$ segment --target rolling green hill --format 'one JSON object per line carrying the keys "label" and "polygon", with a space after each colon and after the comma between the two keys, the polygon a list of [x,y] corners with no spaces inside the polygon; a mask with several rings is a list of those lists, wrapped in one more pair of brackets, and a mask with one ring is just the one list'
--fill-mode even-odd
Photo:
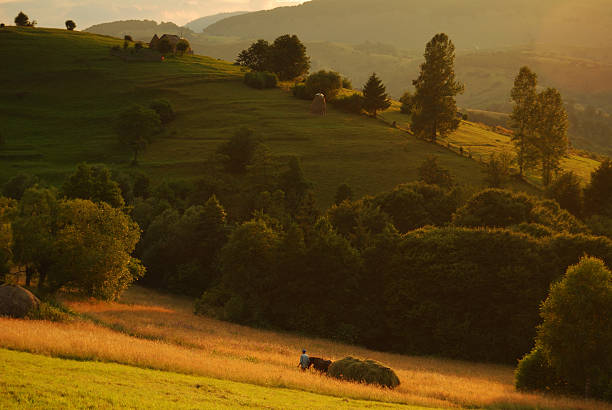
{"label": "rolling green hill", "polygon": [[437,154],[444,166],[450,168],[460,182],[479,186],[483,179],[480,166],[445,149],[418,140],[373,119],[345,114],[331,109],[328,116],[322,118],[309,115],[309,102],[298,100],[282,90],[257,91],[243,85],[240,68],[228,63],[201,56],[170,57],[163,62],[127,63],[110,55],[109,48],[123,42],[117,39],[85,33],[49,29],[7,28],[0,32],[0,59],[5,63],[0,66],[0,112],[3,119],[0,130],[7,142],[1,152],[0,183],[19,172],[34,173],[53,183],[61,183],[66,175],[81,161],[106,163],[117,170],[129,168],[130,153],[118,144],[113,129],[113,122],[118,112],[133,103],[147,104],[155,98],[167,98],[174,106],[178,115],[165,134],[150,146],[143,156],[140,168],[158,178],[195,177],[202,173],[201,164],[239,127],[246,126],[254,129],[275,156],[300,156],[307,177],[313,181],[322,206],[329,206],[338,185],[345,182],[353,187],[357,195],[375,193],[416,178],[416,169],[428,154]]}
{"label": "rolling green hill", "polygon": [[218,13],[218,14],[202,17],[189,22],[184,26],[198,33],[209,26],[223,19],[239,15],[246,14],[246,11],[238,11],[236,12]]}
{"label": "rolling green hill", "polygon": [[[350,22],[340,30],[335,26],[325,30],[325,41],[312,33],[313,25],[300,25],[303,19],[313,22],[328,19],[334,4],[342,4],[342,0],[324,2],[240,16],[239,22],[256,22],[253,32],[244,31],[249,24],[229,24],[234,18],[225,19],[211,27],[215,34],[195,32],[169,23],[158,25],[153,22],[128,21],[99,24],[86,30],[92,32],[120,37],[129,33],[136,39],[147,41],[156,33],[185,34],[196,53],[233,61],[241,50],[246,48],[260,36],[272,41],[280,26],[290,32],[297,32],[305,41],[312,64],[311,70],[334,69],[352,80],[355,87],[361,87],[373,71],[383,80],[393,98],[399,98],[403,92],[412,88],[412,81],[418,74],[426,39],[422,34],[432,30],[428,27],[410,35],[403,41],[397,41],[405,30],[413,30],[421,23],[415,22],[408,27],[391,25],[395,31],[387,32],[388,25],[395,18],[376,10],[367,26],[372,32],[372,36],[358,43],[360,33],[347,40],[345,31],[350,32],[364,16],[351,10],[347,11]],[[481,31],[478,38],[489,38],[489,32],[507,36],[507,41],[498,41],[493,49],[477,49],[473,47],[459,47],[456,60],[457,77],[465,84],[465,93],[457,97],[458,104],[465,109],[475,109],[508,113],[511,109],[510,90],[519,68],[526,65],[536,71],[541,87],[558,87],[566,101],[582,107],[591,107],[602,110],[603,117],[609,117],[612,109],[612,43],[602,38],[601,43],[579,40],[580,45],[574,46],[562,36],[538,38],[535,34],[529,39],[520,36],[526,32],[495,31],[489,26],[501,17],[484,11],[484,17],[475,12],[475,19],[483,23],[473,32]],[[573,116],[570,136],[574,147],[608,155],[612,152],[612,134],[608,125],[586,119],[592,126],[584,126],[585,119]],[[452,28],[462,17],[450,15],[453,8],[437,14],[427,8],[421,8],[418,13],[428,14],[427,20],[445,30]],[[466,34],[456,26],[452,36],[453,41],[460,46]],[[410,2],[396,4],[391,1],[387,3],[401,12],[410,6]],[[300,23],[289,27],[281,17],[286,14]],[[598,3],[588,3],[580,10],[593,10]],[[550,10],[553,21],[556,8],[549,5],[542,10]],[[471,11],[479,2],[465,4]],[[505,19],[517,19],[516,13],[510,13]],[[535,43],[536,39],[553,43]],[[407,19],[413,19],[414,15],[407,13]],[[594,28],[601,23],[595,20]],[[556,27],[568,27],[559,23]],[[416,43],[417,38],[422,40],[421,44]],[[579,14],[578,21],[585,16]]]}

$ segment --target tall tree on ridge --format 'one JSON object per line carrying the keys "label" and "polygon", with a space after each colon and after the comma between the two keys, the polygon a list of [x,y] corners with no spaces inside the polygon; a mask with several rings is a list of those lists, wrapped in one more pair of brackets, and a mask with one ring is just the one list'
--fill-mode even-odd
{"label": "tall tree on ridge", "polygon": [[552,173],[558,171],[561,158],[567,153],[568,147],[567,131],[568,125],[568,117],[563,102],[562,97],[558,90],[553,88],[549,88],[538,95],[536,115],[537,120],[536,125],[537,138],[535,140],[535,144],[538,149],[542,165],[542,176],[544,185],[547,186],[552,182]]}
{"label": "tall tree on ridge", "polygon": [[375,118],[378,110],[384,110],[389,107],[391,103],[386,92],[386,88],[379,78],[373,73],[364,86],[363,93],[364,98],[363,105],[364,109]]}
{"label": "tall tree on ridge", "polygon": [[456,95],[463,92],[464,86],[455,79],[454,65],[455,53],[455,46],[445,33],[435,35],[426,46],[425,55],[425,61],[421,66],[419,77],[412,82],[416,89],[413,101],[414,109],[411,128],[417,134],[424,136],[432,141],[436,140],[438,134],[443,136],[457,129],[460,122],[457,116]]}
{"label": "tall tree on ridge", "polygon": [[534,163],[534,147],[529,139],[533,138],[535,123],[535,109],[537,102],[536,85],[537,87],[537,75],[525,66],[521,68],[514,82],[514,86],[511,91],[511,97],[515,104],[511,116],[513,128],[517,131],[511,136],[517,152],[517,161],[521,177],[525,169]]}

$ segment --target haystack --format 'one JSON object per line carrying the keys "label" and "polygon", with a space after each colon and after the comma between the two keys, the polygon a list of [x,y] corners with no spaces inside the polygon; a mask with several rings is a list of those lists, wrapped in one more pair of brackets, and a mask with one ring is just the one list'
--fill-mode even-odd
{"label": "haystack", "polygon": [[326,115],[326,100],[324,94],[320,93],[315,94],[315,95],[311,105],[311,113],[322,116]]}
{"label": "haystack", "polygon": [[328,375],[343,380],[352,381],[360,383],[375,384],[392,389],[396,387],[400,384],[400,380],[392,369],[378,362],[371,360],[362,360],[351,357],[347,357],[343,359],[332,363],[329,368]]}
{"label": "haystack", "polygon": [[23,318],[31,311],[39,306],[40,300],[29,291],[19,286],[13,285],[0,286],[0,316],[7,316],[17,318]]}

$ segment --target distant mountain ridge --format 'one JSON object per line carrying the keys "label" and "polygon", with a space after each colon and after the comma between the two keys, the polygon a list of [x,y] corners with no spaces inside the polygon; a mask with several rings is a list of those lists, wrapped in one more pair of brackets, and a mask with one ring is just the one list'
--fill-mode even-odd
{"label": "distant mountain ridge", "polygon": [[235,12],[230,12],[220,13],[213,15],[202,17],[189,22],[184,26],[197,33],[199,33],[206,28],[213,24],[226,18],[242,15],[250,12],[246,11],[239,11]]}
{"label": "distant mountain ridge", "polygon": [[356,44],[367,41],[386,43],[408,50],[419,49],[436,33],[445,32],[452,38],[458,49],[495,48],[538,43],[564,44],[577,46],[604,47],[612,45],[609,29],[612,23],[609,0],[511,0],[471,0],[467,1],[445,0],[313,0],[298,6],[284,7],[227,18],[209,26],[204,31],[209,34],[247,38],[264,38],[269,40],[285,33],[295,33],[304,41],[327,41]]}
{"label": "distant mountain ridge", "polygon": [[171,34],[188,37],[194,34],[192,30],[188,28],[179,26],[171,22],[164,22],[158,23],[151,20],[125,20],[98,24],[87,28],[83,31],[91,33],[111,36],[121,38],[125,35],[129,35],[136,40],[149,41],[154,34]]}

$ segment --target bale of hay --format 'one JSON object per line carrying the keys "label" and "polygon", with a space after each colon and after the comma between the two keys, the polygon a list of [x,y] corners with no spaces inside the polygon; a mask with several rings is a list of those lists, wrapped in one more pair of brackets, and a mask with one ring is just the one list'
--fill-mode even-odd
{"label": "bale of hay", "polygon": [[400,383],[399,379],[392,369],[378,362],[371,360],[362,360],[351,357],[348,357],[332,363],[329,368],[328,375],[342,380],[353,381],[361,383],[376,384],[384,387],[393,388],[397,387]]}
{"label": "bale of hay", "polygon": [[315,95],[311,105],[311,113],[322,116],[326,115],[326,101],[325,96],[321,93],[320,93],[315,94]]}
{"label": "bale of hay", "polygon": [[7,316],[17,318],[23,318],[31,311],[40,305],[40,300],[29,291],[19,286],[13,285],[0,286],[0,316]]}

